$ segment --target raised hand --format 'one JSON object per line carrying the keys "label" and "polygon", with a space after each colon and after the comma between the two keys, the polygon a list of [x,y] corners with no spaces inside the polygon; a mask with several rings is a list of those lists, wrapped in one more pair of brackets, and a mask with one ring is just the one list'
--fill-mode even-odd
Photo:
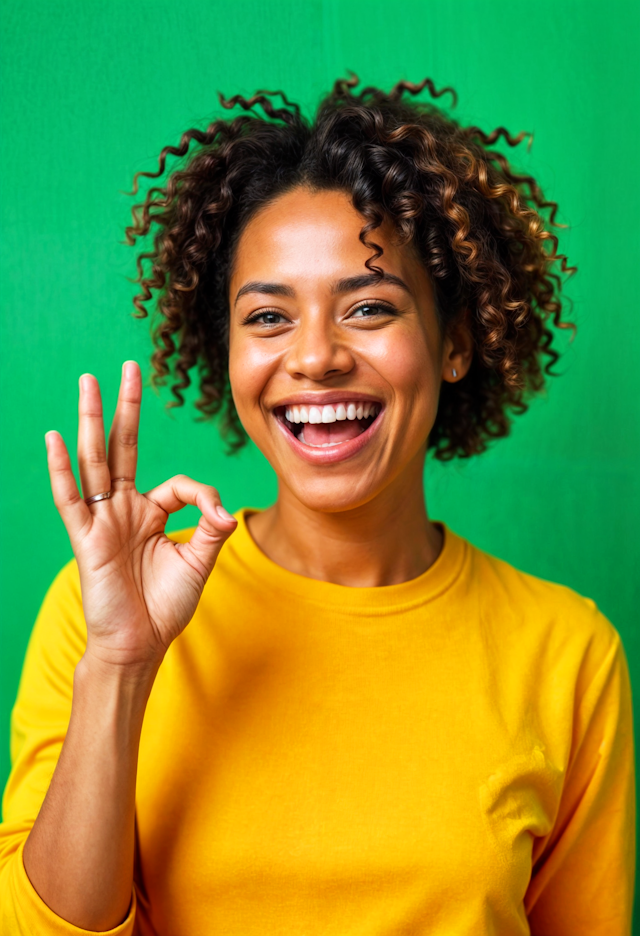
{"label": "raised hand", "polygon": [[[80,573],[84,613],[87,625],[87,655],[108,664],[157,667],[169,645],[189,623],[221,547],[236,526],[236,521],[223,509],[216,489],[179,475],[144,494],[136,490],[137,441],[142,388],[139,366],[132,361],[124,363],[117,407],[106,447],[100,389],[95,377],[83,374],[80,381],[78,460],[83,497],[79,493],[63,438],[55,430],[46,434],[48,462],[54,501],[69,535]],[[163,533],[169,515],[188,504],[197,506],[202,515],[191,540],[185,544],[176,544]],[[86,504],[93,496],[110,492],[110,497]]]}

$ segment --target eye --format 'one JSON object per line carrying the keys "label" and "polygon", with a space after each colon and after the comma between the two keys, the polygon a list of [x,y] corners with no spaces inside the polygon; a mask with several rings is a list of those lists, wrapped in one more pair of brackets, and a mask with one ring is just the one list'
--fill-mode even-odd
{"label": "eye", "polygon": [[390,305],[380,302],[365,302],[355,308],[350,317],[351,318],[371,318],[382,315],[393,315],[397,314],[395,309]]}
{"label": "eye", "polygon": [[288,320],[279,312],[269,310],[254,314],[246,319],[244,324],[260,324],[268,326],[280,325]]}

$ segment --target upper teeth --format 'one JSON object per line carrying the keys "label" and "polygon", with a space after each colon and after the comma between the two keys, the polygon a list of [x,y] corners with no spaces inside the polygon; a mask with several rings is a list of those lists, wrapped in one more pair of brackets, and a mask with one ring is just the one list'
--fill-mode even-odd
{"label": "upper teeth", "polygon": [[361,419],[376,416],[380,410],[380,404],[359,401],[357,402],[348,402],[318,406],[294,405],[286,407],[285,412],[286,419],[293,423],[309,423],[313,424],[330,423],[347,419],[352,420]]}

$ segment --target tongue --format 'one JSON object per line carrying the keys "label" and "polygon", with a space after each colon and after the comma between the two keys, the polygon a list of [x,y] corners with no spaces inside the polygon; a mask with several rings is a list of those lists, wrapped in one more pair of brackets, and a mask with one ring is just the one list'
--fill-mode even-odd
{"label": "tongue", "polygon": [[355,438],[365,430],[364,420],[344,420],[326,424],[305,424],[303,431],[299,437],[301,441],[309,445],[320,446],[327,444],[338,444]]}

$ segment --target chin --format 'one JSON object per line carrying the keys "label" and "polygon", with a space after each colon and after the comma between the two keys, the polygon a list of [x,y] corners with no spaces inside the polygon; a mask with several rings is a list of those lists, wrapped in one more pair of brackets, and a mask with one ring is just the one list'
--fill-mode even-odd
{"label": "chin", "polygon": [[308,510],[324,513],[342,513],[360,508],[374,499],[386,485],[378,479],[368,479],[360,473],[343,472],[330,475],[317,472],[317,476],[304,478],[283,472],[278,474],[280,483],[285,485],[298,501]]}

